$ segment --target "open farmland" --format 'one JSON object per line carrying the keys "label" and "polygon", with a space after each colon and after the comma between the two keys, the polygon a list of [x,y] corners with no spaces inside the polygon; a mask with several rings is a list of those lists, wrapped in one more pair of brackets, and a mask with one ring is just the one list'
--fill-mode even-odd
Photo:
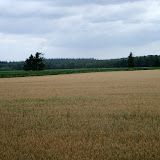
{"label": "open farmland", "polygon": [[58,160],[85,160],[93,159],[97,160],[110,159],[125,159],[138,160],[146,159],[144,160],[160,159],[160,70],[154,70],[150,71],[138,71],[112,72],[90,73],[52,76],[0,79],[0,160],[50,160],[54,159]]}

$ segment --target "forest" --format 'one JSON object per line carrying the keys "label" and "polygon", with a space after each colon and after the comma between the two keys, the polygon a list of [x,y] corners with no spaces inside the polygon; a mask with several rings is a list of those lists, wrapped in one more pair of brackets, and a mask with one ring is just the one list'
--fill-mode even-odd
{"label": "forest", "polygon": [[[92,58],[87,59],[83,58],[75,59],[65,58],[67,59],[61,58],[57,59],[46,59],[44,60],[45,66],[45,70],[58,69],[74,69],[93,68],[123,68],[128,67],[128,58],[113,59],[105,60],[100,60]],[[150,55],[146,56],[134,57],[135,63],[135,67],[160,67],[160,56],[158,55]],[[0,71],[14,71],[23,70],[25,62],[24,61],[18,62],[14,62],[0,61]]]}

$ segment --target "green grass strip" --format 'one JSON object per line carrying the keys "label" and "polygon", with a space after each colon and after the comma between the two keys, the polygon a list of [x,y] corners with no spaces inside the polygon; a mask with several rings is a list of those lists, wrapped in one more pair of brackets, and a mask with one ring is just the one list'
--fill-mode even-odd
{"label": "green grass strip", "polygon": [[134,68],[100,68],[84,69],[64,69],[52,70],[36,71],[1,71],[0,74],[0,78],[4,78],[21,77],[37,76],[54,75],[66,74],[81,73],[98,72],[102,72],[117,71],[127,71],[144,70],[151,70],[160,69],[160,67],[136,67]]}

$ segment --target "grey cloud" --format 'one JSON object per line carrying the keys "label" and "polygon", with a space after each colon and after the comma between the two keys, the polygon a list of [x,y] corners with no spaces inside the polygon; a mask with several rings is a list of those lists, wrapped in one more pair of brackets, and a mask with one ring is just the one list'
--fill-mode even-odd
{"label": "grey cloud", "polygon": [[[9,53],[10,48],[7,48],[8,44],[17,52],[21,52],[16,50],[19,42],[22,46],[20,50],[30,52],[35,51],[40,49],[50,55],[51,52],[57,52],[57,54],[64,55],[65,50],[73,55],[77,48],[77,53],[80,58],[80,52],[87,53],[87,57],[92,57],[90,53],[94,52],[94,57],[97,57],[100,51],[104,52],[116,47],[119,48],[135,48],[149,44],[155,41],[159,41],[160,23],[159,19],[160,13],[160,2],[157,0],[138,1],[120,0],[112,0],[108,1],[104,0],[64,0],[57,0],[53,1],[47,0],[8,0],[4,1],[0,1],[0,34],[7,35],[8,37],[6,41],[1,40],[4,36],[0,37],[0,49]],[[32,37],[30,42],[28,36]],[[38,42],[34,45],[32,45],[36,41]],[[12,38],[12,42],[8,40]],[[25,45],[26,42],[29,45]],[[20,39],[16,36],[21,37]],[[6,47],[1,47],[2,45]]]}
{"label": "grey cloud", "polygon": [[[24,6],[28,8],[23,10],[23,7],[16,8],[8,9],[5,13],[2,9],[0,12],[4,13],[0,15],[0,31],[3,32],[14,33],[35,34],[39,33],[40,34],[45,34],[54,31],[60,32],[64,30],[70,32],[77,30],[77,31],[82,30],[91,30],[95,32],[94,27],[97,31],[102,28],[102,32],[105,32],[103,25],[107,27],[106,29],[110,28],[109,26],[113,27],[114,30],[116,27],[120,27],[116,24],[120,21],[124,23],[134,23],[132,22],[138,23],[142,19],[136,18],[144,12],[144,8],[138,6],[133,6],[129,4],[125,5],[121,5],[109,6],[108,5],[100,6],[94,5],[82,7],[78,6],[79,7],[58,7],[50,6],[43,1],[42,5],[37,2],[30,8],[28,3]],[[98,27],[95,23],[102,23]],[[91,24],[93,27],[92,29]],[[112,33],[112,27],[111,30]],[[136,9],[136,14],[135,12]]]}
{"label": "grey cloud", "polygon": [[44,1],[38,2],[30,1],[32,2],[24,1],[15,1],[15,3],[13,4],[8,3],[4,3],[0,4],[0,17],[3,18],[10,18],[14,19],[21,18],[39,18],[43,19],[46,18],[51,19],[55,19],[68,16],[72,14],[70,11],[70,9],[65,7],[60,7],[52,5],[50,5],[46,2]]}
{"label": "grey cloud", "polygon": [[[10,33],[13,34],[34,34],[32,35],[37,34],[44,34],[50,32],[52,30],[51,26],[48,25],[46,21],[46,24],[44,21],[40,20],[37,21],[37,19],[19,19],[15,21],[15,20],[10,19],[10,20],[6,22],[6,19],[0,19],[1,23],[0,24],[0,32],[10,34]],[[45,25],[47,26],[44,27],[44,25]],[[43,22],[43,25],[42,24]]]}
{"label": "grey cloud", "polygon": [[[123,3],[130,2],[141,1],[139,0],[53,0],[55,1],[51,0],[46,0],[46,1],[51,3],[55,5],[68,6],[82,5],[93,4],[103,5],[110,4],[114,4]],[[32,1],[44,1],[42,0],[29,0]]]}

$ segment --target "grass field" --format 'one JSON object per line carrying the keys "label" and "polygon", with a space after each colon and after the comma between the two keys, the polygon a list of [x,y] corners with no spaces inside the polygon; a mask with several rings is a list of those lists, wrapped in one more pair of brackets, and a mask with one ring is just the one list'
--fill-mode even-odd
{"label": "grass field", "polygon": [[98,72],[102,72],[117,71],[125,71],[142,70],[155,70],[160,69],[160,67],[137,67],[133,68],[99,68],[77,69],[62,69],[52,70],[36,71],[0,71],[0,78],[4,78],[21,77],[38,76],[55,75],[65,74],[82,73]]}
{"label": "grass field", "polygon": [[115,159],[138,160],[151,160],[160,159],[160,70],[154,70],[150,71],[145,71],[105,72],[77,74],[49,76],[37,77],[6,78],[0,79],[0,160],[89,160],[111,160]]}

